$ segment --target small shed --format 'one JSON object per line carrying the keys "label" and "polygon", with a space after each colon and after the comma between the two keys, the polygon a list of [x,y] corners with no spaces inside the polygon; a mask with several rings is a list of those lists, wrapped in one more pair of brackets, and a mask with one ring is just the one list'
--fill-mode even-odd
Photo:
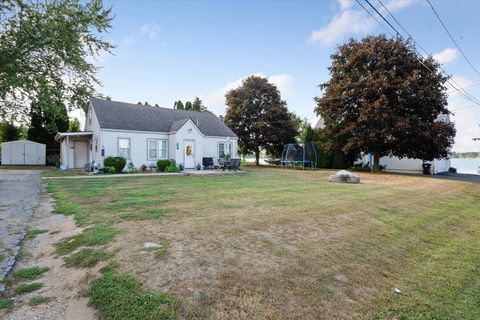
{"label": "small shed", "polygon": [[17,141],[3,142],[1,145],[1,165],[46,165],[46,146],[47,145],[27,140],[15,140]]}

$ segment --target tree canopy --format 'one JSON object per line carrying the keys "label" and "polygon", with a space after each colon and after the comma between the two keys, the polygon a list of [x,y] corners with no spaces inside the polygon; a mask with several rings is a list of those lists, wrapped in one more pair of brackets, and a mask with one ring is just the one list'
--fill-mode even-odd
{"label": "tree canopy", "polygon": [[192,110],[195,111],[203,112],[207,111],[207,107],[205,106],[204,105],[202,101],[199,97],[195,97],[195,98],[192,104]]}
{"label": "tree canopy", "polygon": [[35,101],[32,102],[30,112],[30,126],[28,130],[28,140],[35,141],[41,143],[46,144],[47,148],[54,149],[59,147],[59,144],[53,139],[58,132],[66,132],[69,127],[69,121],[67,109],[60,96],[56,92],[42,92]]}
{"label": "tree canopy", "polygon": [[239,136],[239,147],[246,152],[251,152],[255,154],[257,166],[259,163],[260,152],[264,150],[269,154],[275,156],[279,156],[283,149],[284,144],[294,142],[297,131],[291,115],[287,108],[286,103],[281,97],[279,90],[265,78],[254,76],[250,76],[243,81],[240,87],[230,90],[226,95],[226,101],[227,107],[224,122]]}
{"label": "tree canopy", "polygon": [[109,52],[114,47],[111,43],[100,38],[100,34],[110,30],[112,18],[110,8],[105,9],[101,0],[91,0],[87,2],[76,0],[59,0],[55,1],[39,0],[3,0],[0,6],[0,88],[1,116],[13,118],[28,114],[31,101],[36,100],[40,91],[54,91],[71,108],[86,108],[90,97],[95,95],[95,87],[99,82],[95,75],[98,68],[92,59],[105,51]]}
{"label": "tree canopy", "polygon": [[440,115],[449,115],[445,83],[447,79],[439,70],[439,64],[431,57],[424,57],[417,53],[412,43],[401,39],[389,39],[383,36],[369,36],[360,41],[352,39],[337,49],[331,56],[332,64],[329,68],[331,79],[319,86],[325,91],[323,96],[315,98],[317,105],[314,111],[324,119],[325,125],[323,132],[327,138],[326,148],[339,149],[346,154],[372,153],[374,157],[374,170],[379,170],[379,158],[383,156],[391,156],[415,158],[429,160],[436,158],[447,157],[455,135],[454,123],[439,121]]}
{"label": "tree canopy", "polygon": [[68,132],[78,132],[82,131],[80,121],[76,118],[74,118],[70,120],[69,119]]}

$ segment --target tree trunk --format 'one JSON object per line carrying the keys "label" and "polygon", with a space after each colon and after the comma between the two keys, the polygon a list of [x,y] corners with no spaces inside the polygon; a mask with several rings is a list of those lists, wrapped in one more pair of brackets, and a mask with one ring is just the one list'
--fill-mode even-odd
{"label": "tree trunk", "polygon": [[373,172],[380,172],[380,161],[381,153],[376,151],[372,153],[374,158],[373,161]]}
{"label": "tree trunk", "polygon": [[260,150],[256,149],[258,150],[255,150],[255,162],[256,166],[257,166],[261,165],[259,163],[260,154]]}

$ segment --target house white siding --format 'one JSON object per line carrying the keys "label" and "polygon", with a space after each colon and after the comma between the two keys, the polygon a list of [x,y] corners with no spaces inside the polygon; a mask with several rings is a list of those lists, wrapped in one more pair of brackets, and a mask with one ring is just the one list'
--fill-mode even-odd
{"label": "house white siding", "polygon": [[[150,132],[139,132],[102,129],[103,141],[103,147],[105,151],[105,157],[112,156],[119,156],[119,139],[128,139],[130,143],[130,156],[127,160],[128,164],[131,160],[135,167],[139,167],[143,164],[147,165],[156,163],[160,158],[153,159],[148,156],[148,140],[165,140],[169,142],[169,135],[167,134]],[[167,144],[167,154],[166,159],[171,159],[170,150],[169,146]],[[101,161],[103,165],[103,160]]]}
{"label": "house white siding", "polygon": [[91,157],[90,161],[103,164],[103,161],[101,153],[103,144],[101,128],[100,127],[99,122],[91,103],[90,102],[87,112],[85,122],[85,127],[84,131],[92,131],[91,147],[91,151],[90,153]]}
{"label": "house white siding", "polygon": [[[86,116],[85,131],[78,133],[59,133],[56,138],[61,144],[61,162],[66,169],[88,167],[88,163],[96,163],[99,169],[104,167],[104,159],[109,156],[128,156],[127,163],[132,162],[137,169],[143,164],[147,165],[155,164],[160,159],[173,159],[179,164],[185,164],[187,143],[194,147],[193,155],[188,158],[189,167],[193,168],[198,164],[202,164],[203,157],[219,158],[219,143],[224,144],[225,153],[230,153],[232,157],[237,157],[237,138],[234,133],[213,114],[163,108],[141,106],[92,98]],[[207,136],[206,134],[217,135],[219,136]]]}

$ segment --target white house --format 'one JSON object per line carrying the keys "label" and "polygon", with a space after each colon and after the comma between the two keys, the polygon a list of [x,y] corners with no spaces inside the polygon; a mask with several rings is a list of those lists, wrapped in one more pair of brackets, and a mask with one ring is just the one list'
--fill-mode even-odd
{"label": "white house", "polygon": [[[385,167],[385,171],[395,172],[418,173],[423,173],[423,163],[430,163],[431,167],[430,171],[432,174],[436,174],[449,171],[450,165],[450,159],[435,159],[432,161],[425,161],[421,159],[405,158],[391,157],[385,156],[380,158],[380,165]],[[357,163],[361,162],[365,165],[373,166],[373,155],[369,154],[365,154]],[[448,114],[440,114],[436,120],[437,121],[450,122],[450,118]],[[315,129],[320,129],[324,127],[324,120],[320,117],[315,125]]]}
{"label": "white house", "polygon": [[61,164],[65,169],[86,168],[89,163],[95,163],[99,168],[103,168],[103,160],[108,156],[122,156],[127,158],[127,162],[132,161],[135,167],[156,163],[160,159],[174,159],[177,163],[181,163],[187,168],[195,168],[198,163],[202,164],[203,157],[222,159],[228,154],[233,158],[237,157],[238,138],[214,113],[180,110],[91,98],[87,113],[84,132],[66,133],[58,133],[55,139],[61,143]]}

